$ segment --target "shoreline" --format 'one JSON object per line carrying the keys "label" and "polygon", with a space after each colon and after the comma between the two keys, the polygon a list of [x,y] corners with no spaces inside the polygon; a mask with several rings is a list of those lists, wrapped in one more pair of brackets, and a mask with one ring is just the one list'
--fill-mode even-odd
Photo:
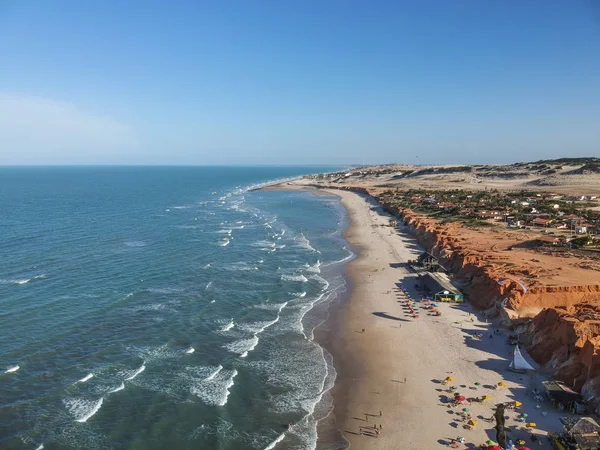
{"label": "shoreline", "polygon": [[[342,235],[357,252],[357,256],[346,265],[344,273],[349,283],[345,294],[331,304],[327,320],[315,330],[316,341],[332,355],[337,376],[330,392],[333,402],[332,419],[320,424],[316,448],[396,449],[400,448],[429,449],[447,445],[450,440],[462,435],[471,446],[477,446],[489,439],[495,440],[494,424],[480,420],[492,416],[494,404],[518,399],[531,405],[533,400],[526,397],[529,390],[538,386],[541,378],[539,374],[523,375],[507,372],[512,350],[505,342],[506,335],[501,331],[497,339],[481,340],[471,339],[474,333],[491,333],[490,325],[467,304],[439,305],[442,317],[432,317],[423,312],[418,320],[405,315],[397,282],[405,287],[414,299],[421,299],[414,287],[414,275],[403,263],[415,257],[423,250],[414,238],[389,226],[389,216],[368,197],[350,191],[327,189],[319,190],[298,182],[272,185],[268,189],[300,190],[337,196],[346,211],[348,226]],[[466,396],[491,395],[492,402],[472,405],[473,417],[479,417],[479,425],[473,430],[465,430],[459,413],[448,406],[446,391],[439,382],[451,373]],[[551,431],[560,430],[559,413],[544,403],[539,411],[527,409],[531,419],[539,425],[533,433],[540,437]],[[533,431],[523,429],[510,434],[511,439],[529,438]],[[507,389],[494,389],[499,381],[506,381]],[[344,447],[336,436],[341,436],[348,444]],[[382,429],[378,437],[374,430],[375,424]],[[545,439],[543,444],[535,447],[551,448]],[[510,413],[510,419],[516,421],[516,413]]]}

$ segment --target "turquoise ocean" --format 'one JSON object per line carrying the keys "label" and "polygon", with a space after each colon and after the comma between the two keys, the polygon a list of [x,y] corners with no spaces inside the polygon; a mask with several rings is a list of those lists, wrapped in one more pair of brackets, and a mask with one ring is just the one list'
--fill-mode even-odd
{"label": "turquoise ocean", "polygon": [[314,449],[320,422],[332,411],[329,391],[335,379],[330,356],[314,339],[313,330],[327,318],[327,305],[345,292],[344,265],[353,255],[342,235],[347,220],[337,198],[293,191],[252,191],[263,183],[337,169],[330,167],[28,167],[0,167],[0,449]]}

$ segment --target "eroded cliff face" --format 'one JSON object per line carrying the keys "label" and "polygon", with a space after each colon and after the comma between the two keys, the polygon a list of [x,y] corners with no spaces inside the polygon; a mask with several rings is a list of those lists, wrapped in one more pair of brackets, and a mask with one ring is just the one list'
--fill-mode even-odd
{"label": "eroded cliff face", "polygon": [[[488,255],[479,255],[469,249],[468,242],[466,245],[455,236],[461,232],[456,226],[454,230],[447,226],[441,225],[406,210],[401,211],[390,211],[402,218],[422,245],[431,253],[461,282],[466,283],[465,291],[469,296],[471,302],[483,309],[499,306],[506,300],[505,306],[517,313],[522,317],[531,315],[545,308],[565,307],[569,310],[578,304],[593,303],[600,303],[600,285],[543,286],[525,287],[507,273],[505,267],[490,261]],[[394,210],[388,206],[387,210]]]}
{"label": "eroded cliff face", "polygon": [[[458,226],[442,225],[435,221],[416,214],[409,210],[398,210],[380,197],[378,200],[386,210],[402,219],[425,249],[438,258],[441,264],[453,274],[456,280],[465,284],[464,290],[473,304],[482,309],[493,308],[510,312],[509,317],[534,317],[526,334],[527,350],[535,361],[554,371],[556,378],[581,391],[585,398],[594,398],[600,401],[600,284],[584,284],[586,280],[581,278],[582,285],[549,286],[539,283],[532,287],[521,285],[507,274],[506,265],[498,264],[490,260],[490,254],[481,254],[469,248],[469,243],[461,240]],[[531,271],[533,279],[536,271]]]}
{"label": "eroded cliff face", "polygon": [[600,321],[595,318],[599,316],[600,308],[586,304],[571,305],[571,313],[565,308],[553,308],[545,309],[535,317],[530,326],[527,335],[529,343],[527,347],[530,355],[539,363],[553,370],[556,378],[581,391],[585,398],[596,397],[600,394]]}

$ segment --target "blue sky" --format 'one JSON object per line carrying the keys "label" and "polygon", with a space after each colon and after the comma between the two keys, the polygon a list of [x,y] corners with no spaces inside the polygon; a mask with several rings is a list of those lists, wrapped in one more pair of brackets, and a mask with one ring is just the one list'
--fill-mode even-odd
{"label": "blue sky", "polygon": [[404,162],[437,163],[495,163],[556,157],[600,155],[600,1],[497,1],[465,0],[363,1],[313,0],[153,2],[143,1],[0,1],[0,164],[336,164]]}

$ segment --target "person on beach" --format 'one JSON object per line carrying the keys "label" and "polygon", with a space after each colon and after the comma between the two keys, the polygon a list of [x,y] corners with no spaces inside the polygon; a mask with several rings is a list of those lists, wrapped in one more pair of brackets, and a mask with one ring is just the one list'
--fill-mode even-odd
{"label": "person on beach", "polygon": [[382,417],[382,411],[379,412],[379,417]]}

